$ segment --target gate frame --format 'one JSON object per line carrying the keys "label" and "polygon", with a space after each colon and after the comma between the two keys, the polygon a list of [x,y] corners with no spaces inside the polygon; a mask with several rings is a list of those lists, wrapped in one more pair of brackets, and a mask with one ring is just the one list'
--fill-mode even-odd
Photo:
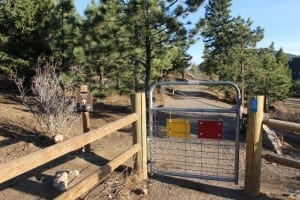
{"label": "gate frame", "polygon": [[[149,137],[153,139],[153,116],[152,111],[158,111],[164,109],[158,108],[153,109],[153,92],[155,88],[159,86],[176,85],[192,85],[215,86],[230,86],[234,88],[236,92],[236,105],[235,112],[233,112],[228,109],[212,109],[190,108],[184,110],[184,111],[191,112],[216,112],[216,110],[223,113],[236,113],[236,119],[235,142],[235,166],[234,170],[235,174],[234,179],[223,178],[223,179],[210,178],[206,176],[201,176],[202,179],[216,180],[227,181],[234,181],[235,184],[238,184],[239,170],[239,136],[240,132],[241,106],[242,101],[241,98],[241,93],[239,87],[235,84],[231,82],[227,81],[167,81],[165,82],[158,82],[154,84],[150,87],[148,103],[149,107]],[[199,176],[183,174],[181,173],[168,172],[168,176],[169,175],[193,178],[199,178]],[[150,170],[150,174],[153,175],[152,165],[153,161],[150,152],[150,161],[149,165]],[[183,110],[179,108],[175,111]]]}

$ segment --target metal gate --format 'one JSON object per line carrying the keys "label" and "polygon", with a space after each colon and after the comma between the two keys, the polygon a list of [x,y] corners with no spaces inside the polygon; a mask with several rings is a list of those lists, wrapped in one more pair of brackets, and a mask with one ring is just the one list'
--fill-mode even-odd
{"label": "metal gate", "polygon": [[[238,182],[239,160],[239,132],[241,95],[238,86],[230,82],[186,81],[188,82],[160,82],[153,85],[149,92],[149,138],[150,174],[156,174],[187,177],[224,181]],[[217,91],[221,94],[228,94],[226,98],[221,99],[214,93]],[[227,101],[229,94],[232,94],[232,101]]]}

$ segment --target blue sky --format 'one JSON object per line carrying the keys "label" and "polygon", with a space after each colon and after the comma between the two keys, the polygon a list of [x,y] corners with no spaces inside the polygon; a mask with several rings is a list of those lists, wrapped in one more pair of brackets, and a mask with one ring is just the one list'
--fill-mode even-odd
{"label": "blue sky", "polygon": [[[298,0],[250,0],[232,0],[231,15],[235,17],[240,16],[245,19],[250,18],[253,22],[252,28],[259,26],[264,28],[264,39],[258,43],[258,47],[268,47],[273,41],[276,49],[283,48],[284,52],[293,54],[300,55],[300,1]],[[192,62],[198,64],[202,61],[203,44],[200,37],[200,40],[189,49],[189,53],[193,56]],[[90,0],[75,0],[75,5],[79,13],[83,13],[86,7]],[[204,5],[193,17],[193,21],[203,17],[204,15]]]}

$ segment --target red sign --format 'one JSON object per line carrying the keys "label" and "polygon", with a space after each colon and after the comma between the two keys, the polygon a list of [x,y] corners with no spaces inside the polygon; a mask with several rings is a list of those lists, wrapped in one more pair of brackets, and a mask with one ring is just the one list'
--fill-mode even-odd
{"label": "red sign", "polygon": [[223,121],[217,120],[198,120],[198,138],[218,139],[223,139],[224,137],[223,125]]}

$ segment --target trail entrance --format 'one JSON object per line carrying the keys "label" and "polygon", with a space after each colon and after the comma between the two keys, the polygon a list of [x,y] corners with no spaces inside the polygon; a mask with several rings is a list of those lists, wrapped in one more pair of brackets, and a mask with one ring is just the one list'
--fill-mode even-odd
{"label": "trail entrance", "polygon": [[[191,82],[160,82],[152,86],[149,92],[149,139],[150,173],[155,174],[176,176],[205,179],[224,181],[238,182],[239,156],[239,137],[240,107],[241,97],[239,88],[234,84],[230,82],[215,82],[193,81]],[[233,94],[233,99],[229,103],[224,99],[220,99],[212,91],[223,91],[222,94]]]}

